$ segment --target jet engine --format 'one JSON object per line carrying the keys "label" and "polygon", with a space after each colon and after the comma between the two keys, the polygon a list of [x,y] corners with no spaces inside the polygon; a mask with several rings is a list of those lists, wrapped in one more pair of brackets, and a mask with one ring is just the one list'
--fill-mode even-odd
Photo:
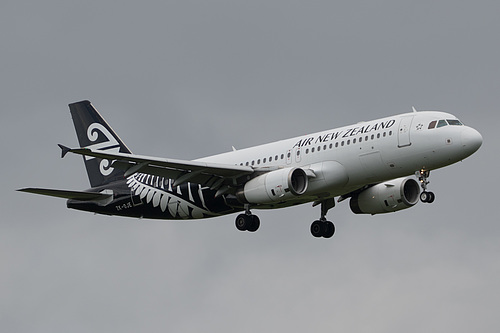
{"label": "jet engine", "polygon": [[288,200],[289,199],[304,194],[308,187],[309,182],[305,170],[298,168],[285,168],[266,173],[249,180],[237,194],[238,199],[242,202],[261,204],[265,204]]}
{"label": "jet engine", "polygon": [[412,178],[400,178],[389,181],[383,182],[368,188],[352,196],[350,203],[351,211],[357,214],[375,214],[393,212],[414,206],[419,201],[420,188],[418,182]]}

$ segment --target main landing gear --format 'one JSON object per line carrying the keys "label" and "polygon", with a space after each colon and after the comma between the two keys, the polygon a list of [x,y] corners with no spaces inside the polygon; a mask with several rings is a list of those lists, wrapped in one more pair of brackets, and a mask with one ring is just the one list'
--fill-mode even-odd
{"label": "main landing gear", "polygon": [[430,175],[430,171],[426,170],[421,170],[416,172],[416,176],[417,176],[421,184],[421,186],[423,190],[420,195],[420,200],[425,203],[432,203],[435,199],[435,195],[433,192],[427,191],[427,186],[430,182],[429,183],[428,178]]}
{"label": "main landing gear", "polygon": [[318,204],[321,204],[321,216],[319,220],[314,221],[311,225],[311,233],[314,237],[318,237],[330,238],[334,235],[335,231],[335,225],[331,222],[326,220],[326,215],[329,209],[334,207],[335,203],[334,198],[332,198],[313,204],[314,207]]}
{"label": "main landing gear", "polygon": [[241,231],[248,231],[253,232],[257,231],[260,226],[260,219],[255,215],[251,214],[250,210],[249,209],[249,205],[245,205],[245,213],[243,214],[238,215],[235,221],[236,228]]}
{"label": "main landing gear", "polygon": [[[326,220],[326,215],[329,209],[333,208],[335,205],[334,197],[320,202],[316,202],[312,205],[315,206],[321,204],[321,215],[320,219],[313,222],[310,229],[312,235],[315,237],[331,238],[335,232],[335,227],[333,223]],[[245,207],[245,213],[240,214],[236,217],[235,224],[236,228],[241,231],[248,231],[253,232],[257,231],[260,225],[260,219],[255,215],[251,214],[248,203]]]}

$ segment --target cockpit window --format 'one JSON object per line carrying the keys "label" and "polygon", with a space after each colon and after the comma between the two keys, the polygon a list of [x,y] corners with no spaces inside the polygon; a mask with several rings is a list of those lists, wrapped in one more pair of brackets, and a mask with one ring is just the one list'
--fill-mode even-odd
{"label": "cockpit window", "polygon": [[445,126],[447,126],[447,122],[444,120],[439,120],[438,125],[437,123],[437,128]]}
{"label": "cockpit window", "polygon": [[455,119],[447,119],[448,124],[454,126],[461,126],[463,125],[459,120]]}
{"label": "cockpit window", "polygon": [[463,124],[457,119],[449,119],[445,120],[441,120],[437,121],[435,120],[430,122],[428,128],[429,129],[437,128],[447,126],[448,124],[454,126],[463,126]]}

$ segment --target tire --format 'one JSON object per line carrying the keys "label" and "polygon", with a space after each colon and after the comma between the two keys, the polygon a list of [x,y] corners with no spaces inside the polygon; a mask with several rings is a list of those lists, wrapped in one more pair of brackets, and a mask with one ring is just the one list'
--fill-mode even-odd
{"label": "tire", "polygon": [[429,201],[430,195],[429,197],[429,192],[425,192],[425,191],[420,194],[420,200],[425,203],[428,203]]}
{"label": "tire", "polygon": [[237,229],[241,231],[247,231],[250,224],[250,219],[245,214],[241,214],[239,215],[238,215],[235,221],[235,225]]}
{"label": "tire", "polygon": [[314,237],[322,237],[324,233],[325,229],[325,223],[321,221],[317,220],[311,224],[311,229],[310,227],[311,233]]}
{"label": "tire", "polygon": [[334,235],[335,231],[335,227],[333,223],[329,221],[326,221],[325,224],[325,230],[323,236],[325,238],[330,238]]}
{"label": "tire", "polygon": [[258,216],[254,215],[249,215],[250,219],[249,219],[251,222],[248,227],[247,230],[250,232],[254,232],[258,230],[260,226],[260,220]]}
{"label": "tire", "polygon": [[434,202],[435,198],[435,194],[432,192],[428,192],[429,198],[427,202],[430,203]]}

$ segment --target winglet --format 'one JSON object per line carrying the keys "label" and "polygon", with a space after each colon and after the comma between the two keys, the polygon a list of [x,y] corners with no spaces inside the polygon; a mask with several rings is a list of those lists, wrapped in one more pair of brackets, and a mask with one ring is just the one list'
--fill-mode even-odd
{"label": "winglet", "polygon": [[71,151],[71,148],[65,146],[61,144],[58,144],[58,145],[61,149],[62,150],[61,153],[61,158],[64,158],[67,153]]}

